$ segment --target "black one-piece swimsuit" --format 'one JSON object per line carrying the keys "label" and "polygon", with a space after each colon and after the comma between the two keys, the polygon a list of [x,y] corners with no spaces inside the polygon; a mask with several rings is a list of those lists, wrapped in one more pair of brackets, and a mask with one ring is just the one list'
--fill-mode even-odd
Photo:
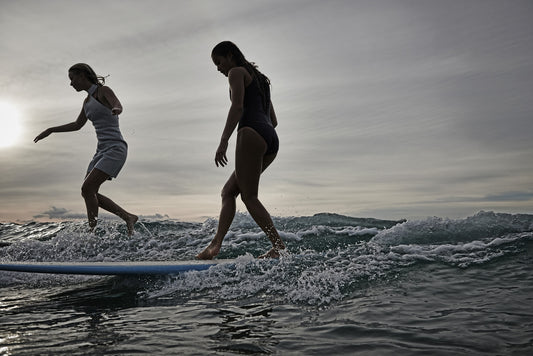
{"label": "black one-piece swimsuit", "polygon": [[267,106],[265,110],[262,96],[259,87],[258,79],[254,78],[250,84],[245,89],[243,105],[243,113],[239,123],[238,129],[245,127],[249,127],[255,130],[266,142],[267,146],[267,150],[265,154],[274,154],[278,152],[279,146],[279,140],[270,118],[270,92],[267,87],[267,92],[265,93]]}

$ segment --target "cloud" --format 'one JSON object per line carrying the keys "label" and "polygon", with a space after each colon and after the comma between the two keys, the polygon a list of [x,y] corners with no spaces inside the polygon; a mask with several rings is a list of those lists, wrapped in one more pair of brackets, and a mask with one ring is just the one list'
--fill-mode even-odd
{"label": "cloud", "polygon": [[506,202],[525,201],[529,201],[533,199],[533,192],[527,191],[511,191],[509,192],[505,192],[496,194],[492,194],[479,198],[470,198],[469,201],[475,201],[496,202]]}
{"label": "cloud", "polygon": [[[36,219],[43,219],[45,218],[58,220],[57,219],[65,220],[74,219],[85,219],[87,218],[86,214],[73,212],[65,208],[60,208],[53,206],[48,210],[43,212],[37,215],[33,216]],[[139,215],[140,220],[168,220],[172,218],[166,214],[155,213],[150,215]],[[112,214],[102,211],[98,216],[108,219],[119,219],[118,217]]]}
{"label": "cloud", "polygon": [[58,208],[54,206],[53,206],[47,211],[43,212],[40,214],[33,216],[37,219],[41,218],[58,219],[79,219],[86,218],[85,214],[76,213],[72,213],[68,210],[64,208]]}
{"label": "cloud", "polygon": [[[176,217],[218,214],[220,190],[234,166],[216,170],[212,160],[229,108],[227,79],[219,75],[208,57],[215,42],[231,39],[272,79],[281,149],[277,159],[262,180],[261,198],[288,215],[328,210],[335,213],[372,211],[384,218],[401,215],[434,214],[460,206],[486,210],[488,205],[530,210],[533,143],[530,97],[533,93],[532,34],[529,7],[523,1],[510,6],[495,0],[481,0],[465,3],[390,0],[382,2],[363,1],[231,2],[208,1],[194,2],[158,1],[155,7],[144,1],[86,3],[54,0],[4,2],[0,14],[1,31],[12,35],[0,37],[0,47],[8,49],[0,59],[0,95],[18,102],[26,115],[27,145],[0,153],[0,217],[7,219],[27,209],[27,215],[45,218],[86,218],[79,190],[87,164],[94,152],[95,136],[90,123],[78,133],[53,135],[36,145],[30,140],[46,127],[70,122],[78,115],[84,93],[74,93],[68,85],[67,68],[80,60],[91,64],[101,75],[112,74],[108,82],[125,106],[120,125],[130,150],[127,163],[117,180],[102,186],[103,192],[133,212],[148,214],[155,210]],[[233,165],[234,133],[228,154]],[[58,15],[83,13],[82,17]]]}
{"label": "cloud", "polygon": [[533,200],[533,192],[529,191],[509,191],[500,193],[484,195],[485,196],[459,196],[443,198],[439,199],[420,202],[422,204],[449,203],[460,203],[483,202],[491,203],[506,202],[525,202]]}

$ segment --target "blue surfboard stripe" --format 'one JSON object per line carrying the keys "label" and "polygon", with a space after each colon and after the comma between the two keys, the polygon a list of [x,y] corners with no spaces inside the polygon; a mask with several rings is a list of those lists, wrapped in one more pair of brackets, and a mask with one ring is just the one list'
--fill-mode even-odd
{"label": "blue surfboard stripe", "polygon": [[20,262],[4,263],[0,264],[0,270],[23,272],[38,273],[69,274],[100,275],[138,275],[175,274],[190,271],[199,271],[206,270],[215,265],[221,263],[234,261],[232,260],[214,260],[212,261],[164,261],[142,262],[56,262]]}

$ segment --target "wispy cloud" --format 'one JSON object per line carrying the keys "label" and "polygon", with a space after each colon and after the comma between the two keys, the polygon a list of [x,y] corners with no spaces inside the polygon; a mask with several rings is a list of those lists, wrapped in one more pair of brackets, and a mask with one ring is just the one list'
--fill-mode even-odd
{"label": "wispy cloud", "polygon": [[496,194],[491,194],[475,197],[477,196],[449,197],[431,201],[433,203],[453,203],[476,202],[524,202],[533,200],[533,192],[529,191],[511,191],[509,192],[504,192]]}
{"label": "wispy cloud", "polygon": [[34,215],[33,217],[37,219],[43,218],[56,219],[81,219],[86,218],[86,214],[73,213],[68,210],[64,208],[58,208],[54,206],[53,205],[50,209],[40,214]]}
{"label": "wispy cloud", "polygon": [[[58,220],[65,219],[63,220],[72,219],[85,219],[87,218],[86,214],[73,212],[65,208],[60,208],[53,206],[50,209],[32,217],[38,219],[51,219]],[[150,215],[139,215],[139,218],[144,221],[149,220],[167,220],[172,218],[166,214],[155,213]],[[120,219],[114,215],[104,212],[99,213],[100,217],[103,217],[107,219]]]}

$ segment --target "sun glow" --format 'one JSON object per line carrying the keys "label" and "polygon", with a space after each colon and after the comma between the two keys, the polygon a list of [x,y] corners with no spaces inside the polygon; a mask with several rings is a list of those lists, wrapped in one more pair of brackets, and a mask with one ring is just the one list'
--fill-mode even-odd
{"label": "sun glow", "polygon": [[0,101],[0,148],[10,147],[16,144],[20,136],[22,129],[20,114],[19,110],[13,105],[7,102]]}

